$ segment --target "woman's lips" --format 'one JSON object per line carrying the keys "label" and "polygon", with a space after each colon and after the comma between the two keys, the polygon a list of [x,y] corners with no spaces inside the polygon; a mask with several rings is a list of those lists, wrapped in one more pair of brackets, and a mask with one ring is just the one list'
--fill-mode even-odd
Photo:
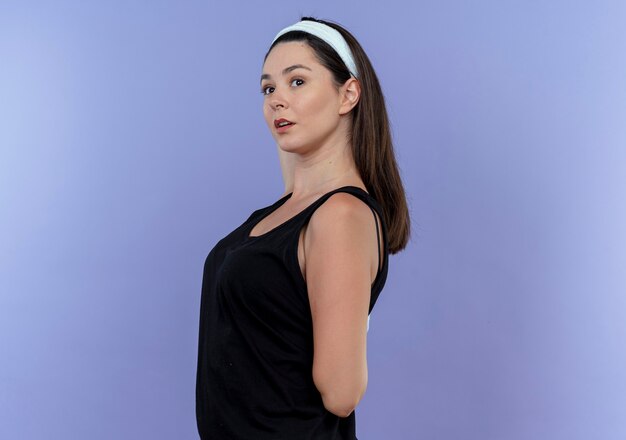
{"label": "woman's lips", "polygon": [[278,133],[282,133],[287,131],[288,129],[294,125],[295,125],[295,123],[291,123],[281,127],[280,126],[276,128],[276,130]]}

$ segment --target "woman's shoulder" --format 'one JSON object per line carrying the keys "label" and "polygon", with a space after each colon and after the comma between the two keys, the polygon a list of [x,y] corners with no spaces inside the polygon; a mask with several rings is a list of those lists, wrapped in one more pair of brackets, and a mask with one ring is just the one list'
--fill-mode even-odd
{"label": "woman's shoulder", "polygon": [[339,230],[348,230],[354,233],[365,235],[369,233],[369,227],[372,221],[372,209],[370,200],[366,197],[360,197],[351,192],[339,191],[329,195],[315,210],[311,217],[309,227],[311,231],[339,232]]}

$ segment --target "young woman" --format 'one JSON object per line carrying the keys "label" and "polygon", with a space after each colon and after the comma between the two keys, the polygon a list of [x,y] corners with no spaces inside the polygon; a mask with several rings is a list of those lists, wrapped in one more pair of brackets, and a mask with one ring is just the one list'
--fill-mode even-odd
{"label": "young woman", "polygon": [[286,192],[276,202],[253,212],[247,220],[216,244],[205,260],[202,287],[196,396],[197,425],[202,440],[305,440],[356,439],[355,410],[367,387],[366,334],[369,328],[369,315],[387,279],[388,255],[403,250],[409,238],[410,222],[405,195],[394,155],[384,99],[376,74],[361,46],[347,30],[336,24],[304,16],[301,21],[278,32],[265,57],[261,77],[264,119],[278,146]]}

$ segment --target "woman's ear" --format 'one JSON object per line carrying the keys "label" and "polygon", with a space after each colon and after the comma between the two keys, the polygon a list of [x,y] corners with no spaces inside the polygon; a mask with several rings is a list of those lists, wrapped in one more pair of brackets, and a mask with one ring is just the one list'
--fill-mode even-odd
{"label": "woman's ear", "polygon": [[340,103],[339,114],[342,115],[347,113],[351,111],[354,106],[358,103],[360,96],[361,90],[359,81],[356,78],[352,77],[340,88]]}

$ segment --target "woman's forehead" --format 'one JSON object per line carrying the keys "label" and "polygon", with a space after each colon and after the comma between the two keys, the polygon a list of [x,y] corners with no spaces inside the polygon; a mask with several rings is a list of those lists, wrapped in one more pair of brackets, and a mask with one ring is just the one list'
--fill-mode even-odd
{"label": "woman's forehead", "polygon": [[[268,73],[270,74],[277,73],[286,67],[296,64],[301,64],[312,67],[314,64],[318,65],[319,63],[314,55],[313,51],[307,43],[298,41],[299,42],[292,42],[280,43],[275,46],[268,55],[264,64],[264,73]],[[274,70],[276,72],[270,72],[270,70]]]}

